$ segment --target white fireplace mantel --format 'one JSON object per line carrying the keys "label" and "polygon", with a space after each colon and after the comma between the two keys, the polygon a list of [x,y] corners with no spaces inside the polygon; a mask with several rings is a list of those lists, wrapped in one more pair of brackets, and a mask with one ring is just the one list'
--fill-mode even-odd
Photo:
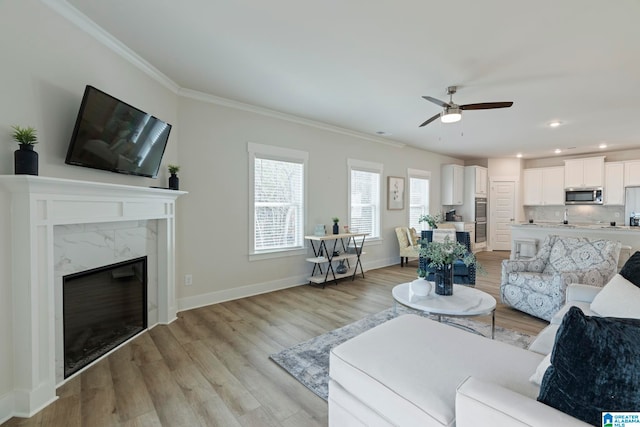
{"label": "white fireplace mantel", "polygon": [[100,223],[139,220],[158,220],[158,323],[169,323],[175,319],[177,310],[175,292],[175,200],[187,192],[141,187],[24,175],[0,175],[0,188],[10,193],[11,205],[12,300],[14,385],[13,390],[13,415],[29,417],[56,399],[54,304],[54,227],[60,225]]}

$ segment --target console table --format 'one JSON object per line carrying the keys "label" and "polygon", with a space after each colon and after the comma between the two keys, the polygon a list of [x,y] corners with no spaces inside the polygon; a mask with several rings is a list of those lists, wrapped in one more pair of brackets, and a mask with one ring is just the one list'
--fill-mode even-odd
{"label": "console table", "polygon": [[[350,277],[354,280],[359,266],[363,278],[364,274],[360,258],[363,253],[362,250],[367,233],[342,233],[336,234],[317,236],[315,235],[305,236],[305,239],[310,241],[314,256],[313,258],[308,258],[305,260],[314,264],[311,276],[309,279],[310,284],[320,284],[325,285],[327,281],[333,281],[337,283],[338,278]],[[348,268],[347,273],[337,274],[332,263],[342,261],[346,262]],[[356,260],[352,268],[350,261]]]}

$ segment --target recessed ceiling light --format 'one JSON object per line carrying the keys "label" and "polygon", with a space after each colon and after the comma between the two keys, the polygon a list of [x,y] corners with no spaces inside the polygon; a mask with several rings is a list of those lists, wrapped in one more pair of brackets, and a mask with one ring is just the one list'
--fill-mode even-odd
{"label": "recessed ceiling light", "polygon": [[518,158],[522,158],[523,157],[522,153],[519,153],[515,156]]}
{"label": "recessed ceiling light", "polygon": [[556,154],[560,154],[562,151],[562,150],[558,148],[559,149],[555,149],[554,153]]}
{"label": "recessed ceiling light", "polygon": [[605,143],[601,143],[600,145],[599,143],[599,148],[602,149],[603,149],[607,148],[607,144]]}
{"label": "recessed ceiling light", "polygon": [[392,135],[391,133],[384,131],[377,131],[376,134],[380,136],[388,136]]}
{"label": "recessed ceiling light", "polygon": [[559,121],[554,121],[549,123],[549,127],[555,128],[560,126],[562,123]]}

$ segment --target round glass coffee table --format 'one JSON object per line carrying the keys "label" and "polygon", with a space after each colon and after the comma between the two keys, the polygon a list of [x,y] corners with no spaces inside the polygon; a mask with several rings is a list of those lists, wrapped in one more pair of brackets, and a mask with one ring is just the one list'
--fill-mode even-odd
{"label": "round glass coffee table", "polygon": [[[437,316],[438,321],[442,321],[442,317],[470,317],[491,315],[491,338],[494,339],[495,327],[495,318],[496,300],[490,295],[484,292],[471,287],[454,284],[453,295],[447,296],[439,295],[435,293],[435,285],[431,282],[431,288],[426,296],[416,295],[413,291],[410,283],[404,283],[393,287],[392,294],[395,302],[394,307],[394,312],[396,311],[398,303],[416,310]],[[478,332],[465,326],[451,323],[452,325],[478,333]]]}

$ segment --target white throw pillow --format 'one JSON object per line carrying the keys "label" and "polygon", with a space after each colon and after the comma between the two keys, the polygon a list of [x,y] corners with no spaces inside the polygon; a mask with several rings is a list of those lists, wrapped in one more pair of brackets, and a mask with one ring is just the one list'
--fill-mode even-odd
{"label": "white throw pillow", "polygon": [[640,319],[640,288],[627,280],[619,274],[616,274],[595,297],[591,304],[591,310],[603,317],[615,317]]}
{"label": "white throw pillow", "polygon": [[552,353],[548,353],[542,360],[538,366],[535,372],[529,379],[532,382],[538,385],[541,385],[542,380],[546,371],[551,364],[550,359]]}
{"label": "white throw pillow", "polygon": [[440,243],[444,242],[447,237],[450,241],[455,242],[456,240],[456,230],[454,229],[449,229],[443,230],[435,229],[437,230],[433,230],[432,241],[435,242],[440,242]]}

